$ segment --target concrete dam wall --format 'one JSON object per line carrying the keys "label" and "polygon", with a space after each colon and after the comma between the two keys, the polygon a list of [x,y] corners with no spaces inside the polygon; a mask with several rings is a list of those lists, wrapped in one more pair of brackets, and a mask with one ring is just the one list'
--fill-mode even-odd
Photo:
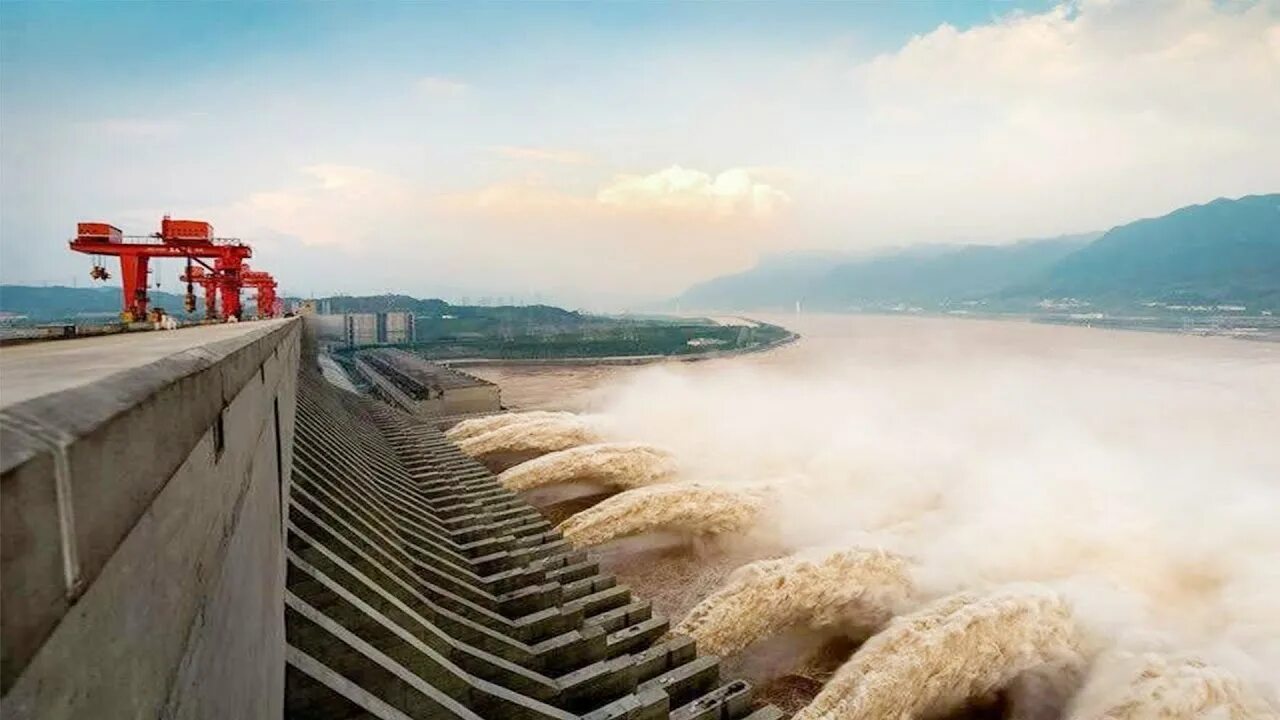
{"label": "concrete dam wall", "polygon": [[277,717],[283,698],[284,626],[280,611],[284,591],[283,498],[290,472],[301,328],[295,319],[54,342],[4,349],[0,354],[4,393],[0,419],[0,509],[2,516],[0,581],[3,694],[0,712],[5,718]]}
{"label": "concrete dam wall", "polygon": [[748,683],[721,678],[717,658],[698,655],[692,639],[668,635],[669,622],[600,568],[586,552],[571,548],[541,515],[443,437],[437,420],[339,389],[322,378],[296,319],[27,346],[0,351],[6,399],[0,415],[3,443],[3,717],[382,718],[777,718],[778,710],[753,704]]}

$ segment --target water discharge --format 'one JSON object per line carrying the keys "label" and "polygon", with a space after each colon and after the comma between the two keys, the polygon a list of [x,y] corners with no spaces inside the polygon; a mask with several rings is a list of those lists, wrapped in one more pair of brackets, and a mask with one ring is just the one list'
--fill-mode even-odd
{"label": "water discharge", "polygon": [[508,489],[522,491],[553,485],[578,482],[593,483],[620,489],[629,489],[667,482],[674,477],[676,470],[675,462],[668,453],[652,446],[636,443],[596,443],[554,452],[515,466],[500,474],[499,481]]}
{"label": "water discharge", "polygon": [[1194,657],[1169,655],[1155,652],[1122,652],[1105,653],[1095,664],[1089,680],[1079,693],[1068,715],[1070,720],[1158,720],[1168,718],[1231,720],[1276,720],[1280,715],[1261,698],[1253,694],[1245,683],[1230,673]]}
{"label": "water discharge", "polygon": [[458,423],[446,432],[446,437],[455,442],[459,442],[504,427],[526,423],[537,420],[573,418],[573,414],[566,412],[530,411],[515,413],[504,413],[465,420]]}
{"label": "water discharge", "polygon": [[581,421],[573,417],[553,417],[506,425],[471,437],[458,442],[459,448],[470,456],[481,459],[491,455],[508,454],[523,454],[540,455],[599,441],[597,434]]}
{"label": "water discharge", "polygon": [[559,526],[566,540],[578,547],[599,545],[620,538],[657,530],[671,530],[692,535],[713,535],[745,529],[756,520],[765,504],[763,491],[708,486],[696,484],[677,484],[646,487],[623,492],[573,516]]}
{"label": "water discharge", "polygon": [[796,626],[845,634],[862,639],[879,629],[912,600],[914,590],[905,559],[879,550],[853,549],[840,551],[815,559],[793,557],[755,562],[735,570],[723,587],[697,605],[672,632],[693,637],[701,648],[718,656],[739,653],[751,644]]}
{"label": "water discharge", "polygon": [[837,717],[858,720],[929,717],[951,712],[993,697],[1023,674],[1045,665],[1083,663],[1078,634],[1069,607],[1057,594],[1033,586],[1001,588],[987,595],[960,592],[893,620],[885,630],[869,639],[836,673],[814,700],[796,716],[796,720]]}
{"label": "water discharge", "polygon": [[[1089,656],[1157,647],[1174,656],[1192,656],[1238,679],[1243,689],[1280,709],[1280,526],[1275,517],[1280,491],[1280,344],[1056,327],[1026,323],[867,316],[778,318],[805,336],[799,344],[754,357],[628,369],[590,397],[560,404],[590,410],[589,425],[603,436],[661,447],[679,466],[679,482],[624,493],[571,519],[563,527],[584,545],[652,530],[731,526],[714,543],[742,563],[778,556],[808,557],[831,548],[878,548],[909,559],[919,602],[1014,584],[1038,585],[1070,605],[1075,625],[1090,644]],[[1011,681],[1003,698],[1009,716],[1053,718],[1080,684],[1079,667],[1044,665]],[[714,508],[683,507],[677,497],[645,492],[699,486],[715,488],[720,499],[767,485],[769,499],[721,516]],[[1124,666],[1100,662],[1089,674],[1090,689],[1111,673],[1122,688],[1131,681]],[[680,596],[683,609],[716,593],[714,584],[691,594],[637,586],[639,593]],[[686,582],[696,571],[669,576],[651,572],[655,583]],[[985,671],[970,667],[979,685]]]}

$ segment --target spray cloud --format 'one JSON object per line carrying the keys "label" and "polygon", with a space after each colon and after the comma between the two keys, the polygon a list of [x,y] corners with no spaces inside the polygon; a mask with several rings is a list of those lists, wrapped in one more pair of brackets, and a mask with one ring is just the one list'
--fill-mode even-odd
{"label": "spray cloud", "polygon": [[591,422],[610,436],[660,446],[674,455],[684,482],[730,488],[771,485],[766,517],[786,553],[826,547],[876,547],[912,560],[916,591],[923,600],[1014,583],[1041,584],[1071,603],[1078,627],[1101,646],[1131,647],[1149,635],[1230,671],[1274,704],[1280,689],[1280,577],[1280,524],[1273,520],[1280,496],[1280,349],[1268,344],[995,322],[864,317],[782,319],[806,337],[799,345],[757,357],[645,369],[603,390]]}
{"label": "spray cloud", "polygon": [[579,547],[599,545],[612,540],[657,530],[672,530],[695,535],[712,535],[741,530],[751,525],[760,514],[764,506],[764,493],[758,489],[748,490],[692,484],[673,484],[652,486],[625,491],[571,517],[559,526],[566,540]]}
{"label": "spray cloud", "polygon": [[1076,629],[1068,607],[1059,596],[1036,587],[1008,587],[984,595],[962,593],[941,599],[914,613],[897,618],[884,631],[872,637],[835,675],[808,707],[796,716],[797,720],[830,717],[870,720],[932,716],[956,710],[971,702],[992,696],[1024,673],[1046,664],[1083,663]]}
{"label": "spray cloud", "polygon": [[458,444],[462,451],[473,457],[482,459],[491,455],[515,453],[544,454],[598,441],[598,436],[580,420],[572,417],[542,418],[504,426],[461,440]]}
{"label": "spray cloud", "polygon": [[637,443],[596,443],[550,453],[508,469],[499,475],[499,481],[507,488],[520,491],[559,484],[579,482],[596,483],[619,489],[627,489],[662,483],[672,479],[676,470],[674,462],[670,455],[655,447]]}
{"label": "spray cloud", "polygon": [[1089,679],[1075,700],[1069,714],[1070,720],[1156,720],[1162,718],[1220,718],[1224,720],[1274,720],[1280,716],[1234,675],[1195,657],[1154,652],[1115,651],[1105,654],[1096,662]]}
{"label": "spray cloud", "polygon": [[539,420],[552,419],[565,419],[574,417],[571,413],[563,412],[536,411],[514,413],[505,413],[463,420],[445,432],[447,438],[455,442],[459,442],[500,428]]}
{"label": "spray cloud", "polygon": [[881,627],[911,601],[914,591],[904,559],[878,550],[849,549],[811,559],[794,556],[751,563],[735,571],[724,586],[696,606],[672,632],[693,637],[704,650],[719,655],[735,654],[757,641],[796,626],[842,632],[862,639]]}

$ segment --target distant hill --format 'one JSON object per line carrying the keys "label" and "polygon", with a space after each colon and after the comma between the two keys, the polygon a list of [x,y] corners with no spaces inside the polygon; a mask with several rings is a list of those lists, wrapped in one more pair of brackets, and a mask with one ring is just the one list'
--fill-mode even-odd
{"label": "distant hill", "polygon": [[744,272],[720,277],[694,286],[680,296],[677,302],[701,309],[788,309],[798,300],[808,300],[807,290],[837,267],[848,260],[848,256],[834,253],[795,253],[766,257],[755,267]]}
{"label": "distant hill", "polygon": [[[547,305],[513,306],[456,306],[439,299],[419,299],[404,295],[389,294],[376,296],[338,296],[316,299],[334,313],[352,313],[406,311],[431,319],[446,315],[459,320],[472,320],[493,323],[511,322],[561,327],[581,326],[589,316]],[[113,319],[120,310],[122,292],[118,286],[75,288],[63,286],[40,286],[0,285],[0,313],[24,317],[29,322],[49,322],[73,320],[105,322]],[[152,307],[162,307],[170,312],[182,315],[183,299],[181,295],[153,290],[149,292]],[[286,307],[297,303],[300,298],[285,298]],[[197,292],[200,309],[197,314],[203,313],[203,296]]]}
{"label": "distant hill", "polygon": [[[578,312],[547,305],[516,305],[494,306],[454,305],[440,299],[420,299],[398,293],[374,296],[336,296],[313,299],[317,306],[333,314],[408,311],[418,316],[437,317],[449,315],[456,319],[484,318],[491,320],[563,324],[572,325],[579,324],[587,317]],[[301,298],[287,298],[286,303],[291,304],[299,302]]]}
{"label": "distant hill", "polygon": [[819,306],[835,308],[878,302],[935,305],[983,298],[1012,285],[1025,282],[1037,276],[1064,258],[1086,246],[1097,234],[1025,241],[999,246],[969,245],[930,254],[906,253],[843,265],[831,270],[820,287]]}
{"label": "distant hill", "polygon": [[[316,303],[325,303],[331,313],[369,313],[399,311],[410,311],[416,314],[439,314],[444,312],[450,307],[448,303],[438,299],[421,299],[399,294],[387,294],[374,296],[335,296],[317,299]],[[294,301],[301,299],[289,298]]]}
{"label": "distant hill", "polygon": [[683,307],[713,310],[761,310],[789,308],[797,299],[810,309],[833,311],[903,305],[937,309],[968,301],[979,302],[993,310],[1021,310],[1033,307],[1043,298],[1074,298],[1104,307],[1131,306],[1146,302],[1201,304],[1239,304],[1258,309],[1280,309],[1280,193],[1228,199],[1183,208],[1163,216],[1129,223],[1104,233],[1017,242],[1012,244],[916,248],[860,259],[808,256],[793,260],[773,258],[744,273],[721,277],[693,286],[677,299]]}
{"label": "distant hill", "polygon": [[1006,296],[1027,295],[1086,298],[1100,301],[1125,300],[1252,303],[1265,307],[1280,307],[1280,194],[1246,196],[1236,200],[1220,199],[1201,205],[1188,206],[1160,217],[1141,220],[1111,229],[1095,242],[1056,263],[1044,277],[1024,287],[1008,288]]}
{"label": "distant hill", "polygon": [[678,298],[682,305],[692,308],[753,310],[788,308],[798,300],[808,309],[843,310],[868,304],[917,303],[934,304],[982,297],[1019,283],[1026,284],[1064,257],[1084,247],[1099,235],[1091,234],[1039,240],[1027,240],[1007,245],[932,246],[908,249],[862,259],[833,256],[807,256],[795,260],[785,257],[765,262],[747,272],[718,278],[692,287]]}
{"label": "distant hill", "polygon": [[[33,322],[49,322],[79,318],[109,320],[120,312],[122,300],[120,288],[111,286],[83,288],[76,288],[64,286],[42,286],[0,285],[0,312],[26,317]],[[163,307],[167,311],[181,315],[183,310],[183,296],[153,290],[149,294],[153,306]]]}

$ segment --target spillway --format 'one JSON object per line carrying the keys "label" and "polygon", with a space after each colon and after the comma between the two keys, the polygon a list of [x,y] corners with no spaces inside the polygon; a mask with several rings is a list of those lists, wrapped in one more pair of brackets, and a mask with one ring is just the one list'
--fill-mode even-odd
{"label": "spillway", "polygon": [[689,638],[666,638],[670,623],[600,569],[590,555],[569,545],[541,515],[424,419],[326,386],[314,376],[301,380],[290,503],[286,611],[288,650],[286,713],[291,717],[347,717],[361,712],[390,719],[395,711],[418,717],[551,718],[778,718],[777,709],[753,705],[749,683],[721,679],[717,658],[699,655]]}

